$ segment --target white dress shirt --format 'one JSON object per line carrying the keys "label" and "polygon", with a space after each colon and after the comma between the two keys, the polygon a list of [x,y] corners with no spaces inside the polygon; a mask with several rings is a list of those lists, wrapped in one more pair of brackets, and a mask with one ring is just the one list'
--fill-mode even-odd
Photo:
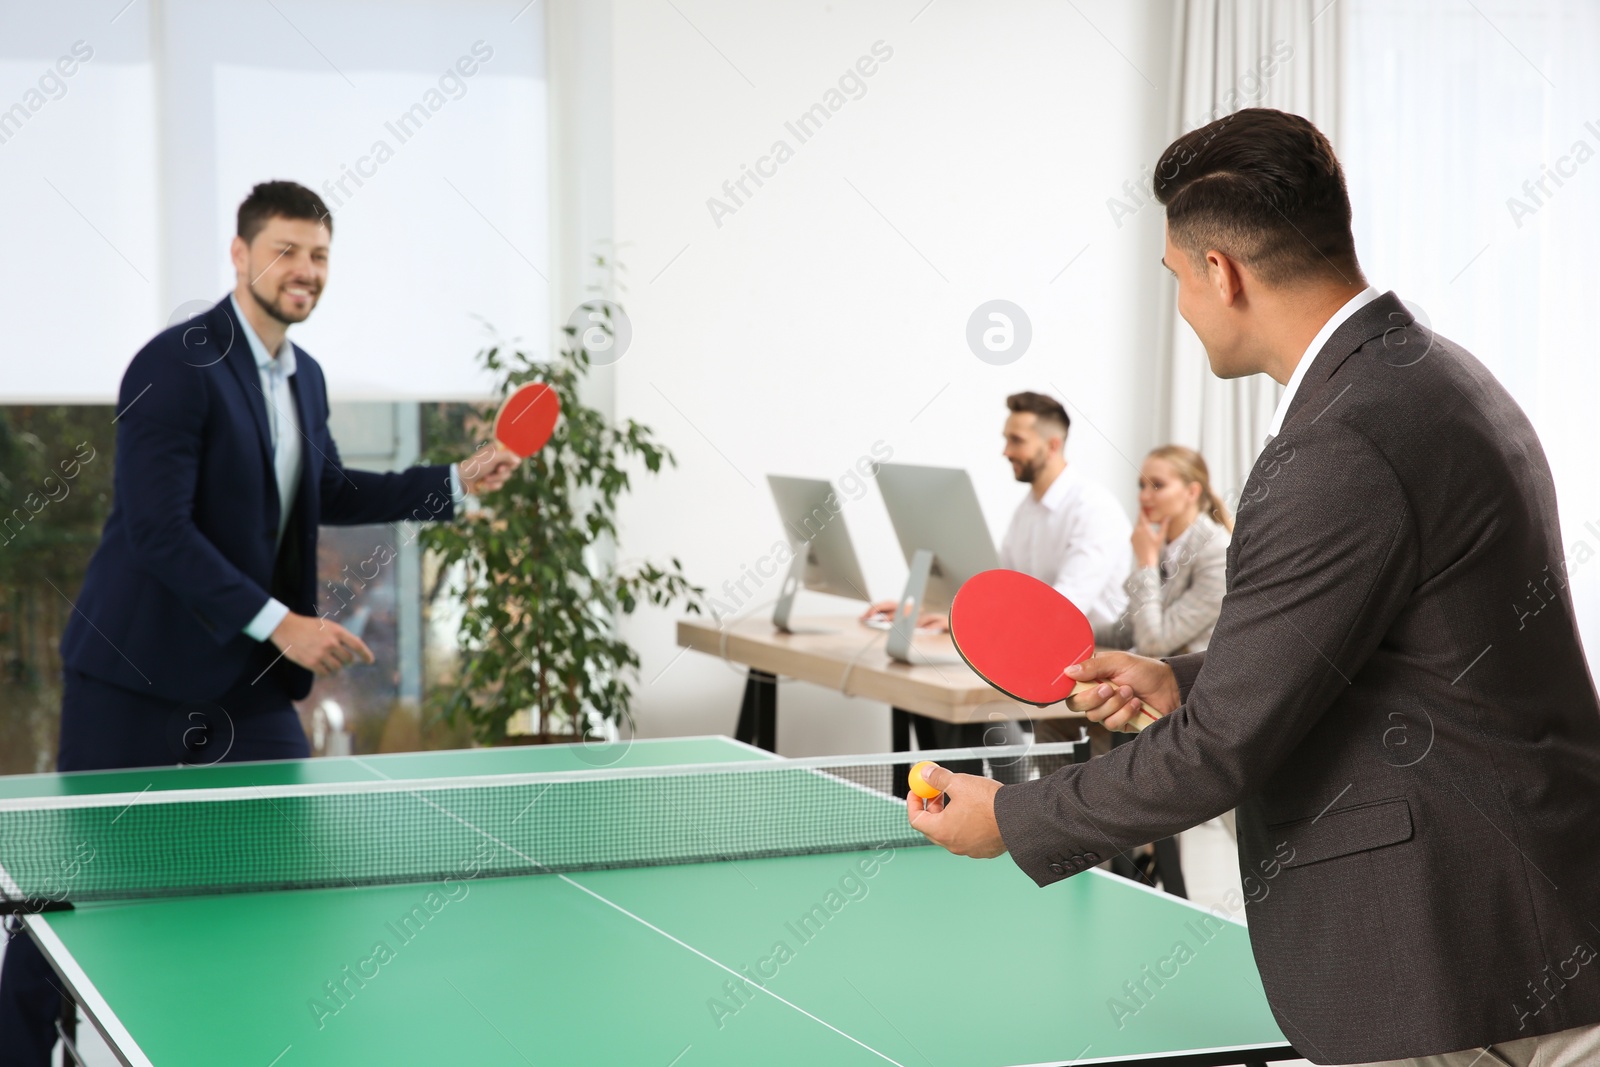
{"label": "white dress shirt", "polygon": [[[229,296],[258,369],[261,391],[264,398],[272,447],[280,510],[275,548],[281,544],[300,479],[303,458],[302,429],[288,378],[296,372],[296,359],[293,344],[285,336],[276,355],[269,353],[240,308],[235,297]],[[244,633],[258,641],[264,641],[291,611],[277,598],[270,598],[245,629]]]}
{"label": "white dress shirt", "polygon": [[1281,396],[1268,429],[1268,443],[1281,432],[1283,422],[1300,385],[1317,355],[1330,339],[1334,332],[1356,312],[1380,295],[1375,288],[1368,286],[1336,311],[1317,333],[1297,364]]}
{"label": "white dress shirt", "polygon": [[1132,569],[1131,522],[1109,489],[1079,477],[1069,465],[1055,479],[1040,499],[1030,491],[1019,504],[1002,542],[999,561],[1004,568],[1020,571],[1052,585],[1082,610],[1097,630],[1113,625],[1128,605],[1124,583]]}

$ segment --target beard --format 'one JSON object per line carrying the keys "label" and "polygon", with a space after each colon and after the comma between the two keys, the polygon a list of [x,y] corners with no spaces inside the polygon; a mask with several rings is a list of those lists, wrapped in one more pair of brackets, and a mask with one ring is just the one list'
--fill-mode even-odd
{"label": "beard", "polygon": [[269,316],[286,326],[295,324],[305,320],[314,309],[321,289],[311,290],[307,309],[304,315],[296,317],[281,306],[281,294],[279,300],[268,300],[252,283],[248,288],[254,300]]}
{"label": "beard", "polygon": [[1042,464],[1038,456],[1024,461],[1014,467],[1015,480],[1022,483],[1032,484],[1036,479]]}

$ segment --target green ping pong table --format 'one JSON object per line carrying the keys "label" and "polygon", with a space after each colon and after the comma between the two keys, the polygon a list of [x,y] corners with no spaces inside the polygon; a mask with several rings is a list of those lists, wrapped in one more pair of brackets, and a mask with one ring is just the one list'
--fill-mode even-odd
{"label": "green ping pong table", "polygon": [[[1041,891],[1008,860],[968,861],[907,838],[902,800],[825,774],[828,797],[783,785],[798,807],[839,802],[896,831],[864,849],[677,863],[649,851],[675,834],[673,815],[689,811],[712,856],[724,852],[723,837],[764,816],[719,794],[701,811],[675,791],[681,769],[783,760],[726,738],[704,737],[608,745],[502,749],[0,778],[0,879],[9,895],[72,901],[125,856],[117,842],[151,819],[170,818],[140,869],[177,865],[170,855],[201,848],[220,892],[82,901],[23,920],[78,1005],[124,1064],[307,1067],[322,1064],[617,1064],[682,1067],[718,1064],[951,1065],[1148,1063],[1195,1067],[1295,1058],[1268,1009],[1243,925],[1098,870]],[[305,807],[308,796],[343,802],[373,783],[452,829],[439,854],[459,857],[408,883],[358,884],[375,859],[354,848],[328,857],[335,816]],[[268,823],[226,823],[207,814],[241,804],[285,825],[286,840],[352,880],[313,888],[247,891],[258,854],[281,845]],[[595,869],[489,877],[502,848],[520,854],[566,832],[603,853]],[[20,870],[17,813],[67,804],[50,829],[71,839],[48,887]],[[588,779],[631,781],[659,803],[586,812],[564,790]],[[472,809],[471,797],[497,787],[520,789],[501,813]],[[648,822],[662,818],[614,854],[598,839]],[[357,811],[354,817],[378,837],[399,815]]]}

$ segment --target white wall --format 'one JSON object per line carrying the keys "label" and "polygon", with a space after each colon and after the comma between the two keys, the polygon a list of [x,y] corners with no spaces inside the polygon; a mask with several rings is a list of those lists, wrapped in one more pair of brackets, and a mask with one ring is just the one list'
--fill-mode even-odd
{"label": "white wall", "polygon": [[[624,512],[619,560],[679,555],[692,578],[718,595],[782,535],[764,479],[768,472],[839,478],[882,440],[897,461],[967,467],[997,540],[1022,492],[999,457],[1004,396],[1028,387],[1064,395],[1074,419],[1068,458],[1132,507],[1137,460],[1153,442],[1152,366],[1160,304],[1171,297],[1160,265],[1160,210],[1151,206],[1116,226],[1106,204],[1164,148],[1170,30],[1162,3],[898,3],[751,5],[724,0],[616,0],[612,15],[614,234],[629,268],[623,301],[634,325],[634,344],[614,369],[617,414],[647,423],[679,454],[679,470],[639,484]],[[744,675],[703,654],[677,655],[672,614],[644,608],[626,626],[644,662],[636,710],[644,735],[732,731]],[[881,750],[889,744],[887,708],[793,683],[780,694],[780,749],[786,754]],[[906,572],[875,486],[844,510],[874,596],[894,596]],[[1017,362],[1001,368],[978,361],[964,341],[968,315],[994,297],[1020,304],[1033,322],[1032,348]],[[805,144],[785,128],[878,43],[893,53]],[[721,190],[783,139],[794,155],[737,206]],[[774,579],[743,604],[767,614]],[[855,611],[852,603],[814,596],[816,611]],[[736,209],[716,220],[706,202],[714,195]]]}

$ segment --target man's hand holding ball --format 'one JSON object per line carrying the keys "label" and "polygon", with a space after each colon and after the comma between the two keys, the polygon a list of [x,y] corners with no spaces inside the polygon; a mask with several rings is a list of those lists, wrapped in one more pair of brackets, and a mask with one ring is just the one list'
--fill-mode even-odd
{"label": "man's hand holding ball", "polygon": [[[911,778],[912,792],[907,798],[910,825],[936,844],[957,855],[987,859],[1003,855],[1007,849],[999,831],[994,812],[994,797],[1002,785],[989,778],[955,773],[925,760],[913,768]],[[922,794],[933,793],[931,797],[919,796],[918,787],[925,783]]]}

